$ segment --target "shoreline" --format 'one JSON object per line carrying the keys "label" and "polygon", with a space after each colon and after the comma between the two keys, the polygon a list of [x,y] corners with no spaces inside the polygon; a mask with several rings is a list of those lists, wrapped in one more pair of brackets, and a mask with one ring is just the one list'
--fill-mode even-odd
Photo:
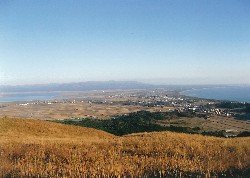
{"label": "shoreline", "polygon": [[[216,87],[197,88],[188,89],[180,92],[180,96],[181,95],[189,97],[193,97],[203,99],[213,100],[224,101],[239,102],[243,102],[250,103],[250,97],[246,94],[249,94],[246,92],[249,90],[250,92],[250,86],[228,86],[218,87],[218,86]],[[245,93],[240,92],[240,91],[236,93],[242,94],[241,95],[237,96],[229,93],[229,92],[231,89],[232,94],[234,91],[235,94],[235,90],[239,90],[240,89],[245,89],[247,90]],[[222,92],[220,89],[222,89],[229,90],[229,91]],[[203,91],[205,91],[210,91],[207,93]],[[243,96],[243,94],[244,94],[246,95]],[[217,90],[218,89],[220,90]]]}

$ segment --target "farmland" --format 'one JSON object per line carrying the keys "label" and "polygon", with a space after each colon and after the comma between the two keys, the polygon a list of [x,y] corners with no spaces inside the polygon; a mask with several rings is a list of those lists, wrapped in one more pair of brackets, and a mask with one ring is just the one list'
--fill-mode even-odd
{"label": "farmland", "polygon": [[[45,120],[81,120],[86,119],[109,120],[113,118],[124,116],[141,111],[147,111],[153,113],[161,112],[164,113],[178,112],[181,117],[173,117],[163,120],[159,120],[155,123],[161,126],[188,127],[193,128],[198,127],[205,132],[215,132],[225,130],[233,130],[239,133],[242,132],[250,132],[249,109],[249,104],[245,103],[229,102],[225,102],[188,97],[180,95],[177,90],[158,89],[150,90],[137,90],[118,90],[71,92],[63,92],[56,98],[52,100],[36,101],[24,101],[4,103],[0,103],[0,117],[23,118]],[[183,118],[183,113],[190,113]]]}
{"label": "farmland", "polygon": [[[219,101],[201,99],[182,96],[176,91],[166,90],[116,90],[114,91],[100,91],[64,93],[61,97],[53,100],[39,101],[25,101],[5,103],[0,103],[0,151],[0,177],[238,177],[250,177],[250,137],[246,137],[250,130],[248,115],[248,103],[227,103]],[[241,136],[237,138],[220,138],[226,130],[232,130]],[[227,133],[226,137],[231,137],[231,133]],[[220,137],[205,136],[202,135],[212,135]]]}

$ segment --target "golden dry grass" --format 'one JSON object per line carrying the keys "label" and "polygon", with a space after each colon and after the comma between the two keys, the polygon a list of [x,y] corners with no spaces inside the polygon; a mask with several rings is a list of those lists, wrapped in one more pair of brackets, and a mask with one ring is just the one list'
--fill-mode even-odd
{"label": "golden dry grass", "polygon": [[0,143],[8,143],[12,142],[25,143],[36,143],[57,141],[58,142],[66,142],[67,140],[70,142],[85,142],[83,143],[90,142],[99,141],[105,139],[113,138],[113,135],[102,131],[90,128],[86,128],[75,126],[73,126],[45,121],[28,119],[20,119],[0,118]]}
{"label": "golden dry grass", "polygon": [[[64,125],[42,121],[10,119],[0,119],[0,177],[189,177],[187,176],[199,177],[236,176],[244,174],[247,176],[246,170],[249,170],[250,162],[250,138],[242,138],[228,139],[167,132],[156,133],[147,133],[133,134],[122,137],[116,137],[110,134],[97,130]],[[22,135],[23,139],[21,141],[17,138],[17,134]],[[40,137],[46,137],[45,141]]]}

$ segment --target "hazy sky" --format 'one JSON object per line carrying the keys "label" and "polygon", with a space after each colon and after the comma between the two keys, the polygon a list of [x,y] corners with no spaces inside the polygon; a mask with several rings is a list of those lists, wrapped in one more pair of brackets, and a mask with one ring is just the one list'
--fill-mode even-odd
{"label": "hazy sky", "polygon": [[58,83],[67,82],[115,80],[134,80],[148,82],[176,84],[250,83],[250,0],[244,0],[120,0],[0,0],[0,85],[12,84]]}

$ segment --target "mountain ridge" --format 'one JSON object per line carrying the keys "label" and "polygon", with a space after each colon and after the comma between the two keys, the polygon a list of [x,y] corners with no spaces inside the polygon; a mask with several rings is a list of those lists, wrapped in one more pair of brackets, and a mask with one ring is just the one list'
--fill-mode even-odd
{"label": "mountain ridge", "polygon": [[56,91],[79,91],[98,90],[102,90],[123,89],[146,89],[159,87],[163,87],[166,85],[158,85],[148,84],[140,82],[134,81],[88,81],[86,82],[65,83],[58,83],[42,84],[24,85],[20,85],[12,86],[10,85],[0,86],[0,91],[3,92],[38,92],[47,91],[45,92],[51,91],[49,92]]}

